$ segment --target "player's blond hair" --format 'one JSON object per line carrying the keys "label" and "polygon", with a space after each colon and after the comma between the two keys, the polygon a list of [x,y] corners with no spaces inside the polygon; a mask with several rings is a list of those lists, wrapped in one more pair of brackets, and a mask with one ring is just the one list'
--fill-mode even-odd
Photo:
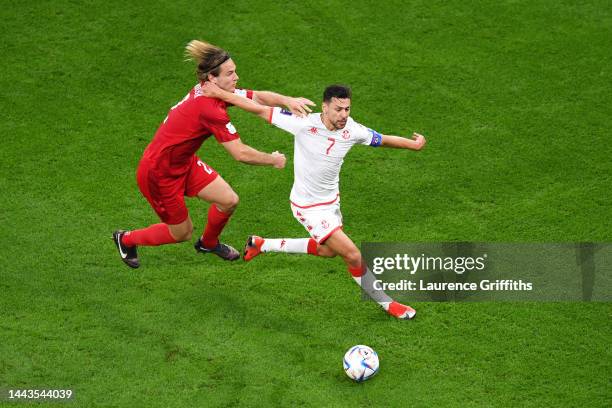
{"label": "player's blond hair", "polygon": [[195,61],[197,65],[196,74],[199,81],[204,82],[208,79],[208,73],[214,76],[218,76],[220,72],[220,65],[224,62],[231,58],[228,52],[221,48],[206,42],[198,40],[192,40],[187,44],[185,53],[188,59]]}

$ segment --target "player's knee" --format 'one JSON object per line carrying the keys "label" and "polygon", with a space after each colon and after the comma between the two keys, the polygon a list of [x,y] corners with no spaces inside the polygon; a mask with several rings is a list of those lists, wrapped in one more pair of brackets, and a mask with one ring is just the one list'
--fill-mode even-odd
{"label": "player's knee", "polygon": [[239,196],[235,193],[233,192],[227,196],[222,202],[218,203],[217,202],[217,207],[222,211],[228,213],[233,213],[239,203]]}
{"label": "player's knee", "polygon": [[192,232],[191,231],[187,231],[182,233],[177,237],[176,238],[178,242],[183,242],[191,240],[192,236]]}
{"label": "player's knee", "polygon": [[178,242],[182,242],[191,240],[193,232],[193,226],[189,226],[187,227],[186,227],[180,231],[176,232],[174,237],[177,241]]}
{"label": "player's knee", "polygon": [[235,210],[239,203],[239,196],[235,193],[233,193],[228,203],[229,208],[232,212]]}
{"label": "player's knee", "polygon": [[360,251],[356,248],[352,250],[351,250],[344,255],[344,261],[351,266],[357,266],[361,265],[362,260]]}

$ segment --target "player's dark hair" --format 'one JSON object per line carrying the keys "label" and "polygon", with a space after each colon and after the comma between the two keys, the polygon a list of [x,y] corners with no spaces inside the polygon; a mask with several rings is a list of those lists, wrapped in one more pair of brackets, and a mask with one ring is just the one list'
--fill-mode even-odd
{"label": "player's dark hair", "polygon": [[348,86],[335,84],[327,87],[324,92],[323,97],[323,102],[330,102],[332,98],[345,99],[351,99],[352,95],[351,88]]}
{"label": "player's dark hair", "polygon": [[214,76],[218,76],[220,72],[220,65],[231,58],[228,52],[221,48],[205,42],[197,40],[192,40],[186,47],[186,56],[190,59],[194,60],[197,64],[196,74],[199,81],[204,82],[208,79],[208,73]]}

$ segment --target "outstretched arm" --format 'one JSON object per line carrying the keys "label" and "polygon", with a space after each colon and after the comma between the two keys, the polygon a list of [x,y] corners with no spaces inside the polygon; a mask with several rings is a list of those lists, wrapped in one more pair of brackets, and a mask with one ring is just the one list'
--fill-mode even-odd
{"label": "outstretched arm", "polygon": [[285,107],[294,114],[300,117],[306,116],[307,114],[312,112],[309,106],[316,106],[316,104],[308,99],[301,97],[290,97],[267,91],[253,91],[254,101],[264,105],[270,106]]}
{"label": "outstretched arm", "polygon": [[244,98],[233,93],[225,91],[209,81],[207,81],[201,87],[203,94],[206,96],[217,98],[252,113],[256,114],[264,119],[269,120],[271,111],[270,106],[285,106],[294,114],[299,117],[306,116],[311,110],[307,105],[315,105],[313,102],[305,98],[293,98],[267,91],[253,91],[254,98],[253,101],[247,98]]}
{"label": "outstretched arm", "polygon": [[417,133],[413,133],[412,138],[406,138],[397,136],[387,135],[382,135],[382,139],[381,146],[385,147],[406,149],[417,150],[415,151],[421,150],[424,146],[426,142],[425,137]]}
{"label": "outstretched arm", "polygon": [[[282,111],[279,107],[272,107],[261,105],[247,98],[223,90],[214,84],[207,82],[202,86],[203,95],[220,99],[228,103],[232,104],[257,115],[277,127],[290,133],[295,134],[308,122],[307,118],[298,117],[290,113]],[[230,151],[235,158],[236,156]]]}
{"label": "outstretched arm", "polygon": [[271,115],[272,109],[271,107],[262,105],[249,99],[224,90],[209,81],[206,81],[201,88],[204,95],[206,96],[220,99],[228,103],[259,116],[268,122]]}

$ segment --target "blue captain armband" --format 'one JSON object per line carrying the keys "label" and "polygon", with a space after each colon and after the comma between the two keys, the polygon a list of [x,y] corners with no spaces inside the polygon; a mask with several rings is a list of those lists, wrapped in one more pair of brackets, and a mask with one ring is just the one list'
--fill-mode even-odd
{"label": "blue captain armband", "polygon": [[377,147],[381,145],[382,143],[382,134],[379,133],[372,129],[367,128],[369,129],[368,130],[372,135],[372,139],[370,143],[370,146],[375,147]]}

